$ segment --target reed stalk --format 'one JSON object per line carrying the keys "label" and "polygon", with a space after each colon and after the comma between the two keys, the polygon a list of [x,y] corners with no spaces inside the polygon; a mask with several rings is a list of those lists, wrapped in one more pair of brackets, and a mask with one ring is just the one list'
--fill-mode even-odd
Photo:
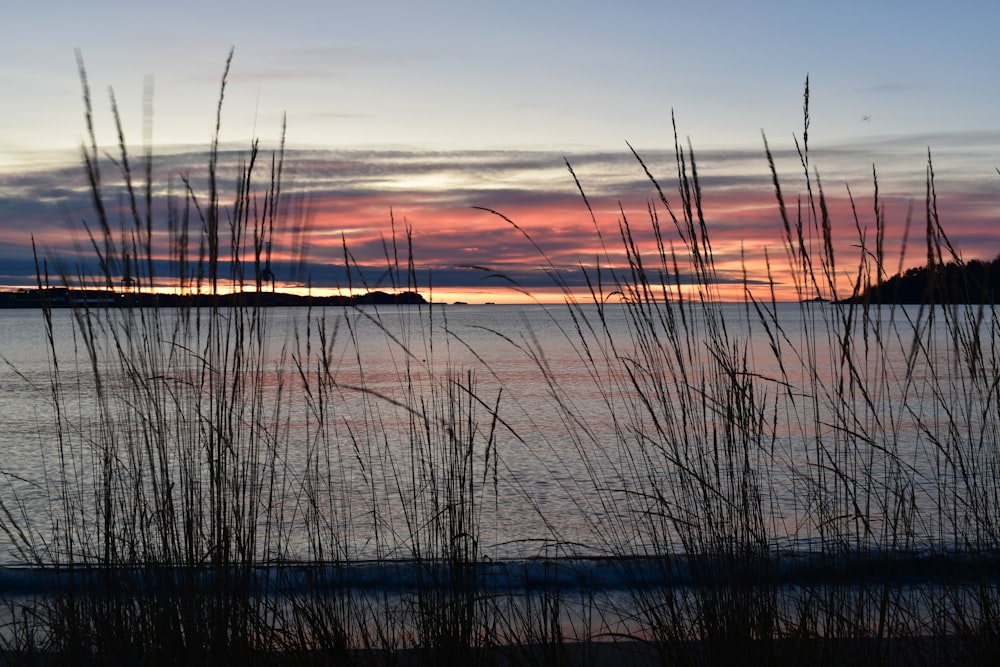
{"label": "reed stalk", "polygon": [[[540,427],[501,371],[469,348],[475,363],[459,362],[446,308],[434,305],[301,309],[292,330],[277,330],[262,295],[273,288],[283,229],[303,227],[283,182],[284,140],[267,162],[256,141],[235,161],[218,142],[228,59],[204,181],[185,175],[158,208],[152,151],[148,144],[136,175],[113,96],[118,152],[111,161],[98,148],[85,69],[80,64],[88,139],[81,152],[95,215],[84,229],[91,256],[74,268],[36,252],[39,294],[68,287],[115,291],[128,303],[82,297],[64,319],[50,301],[41,308],[50,367],[43,395],[53,420],[44,478],[0,498],[0,527],[25,562],[50,576],[45,594],[8,597],[0,639],[12,659],[68,659],[74,662],[537,664],[597,662],[610,645],[633,659],[669,664],[988,663],[999,654],[997,569],[1000,468],[998,321],[993,304],[973,303],[981,292],[939,221],[932,161],[926,166],[925,229],[929,283],[920,307],[896,304],[884,240],[889,223],[874,172],[870,215],[848,191],[857,254],[845,258],[829,198],[809,154],[809,86],[805,87],[799,175],[781,175],[765,140],[785,266],[768,256],[769,286],[745,284],[742,304],[724,304],[695,151],[675,137],[671,188],[634,149],[637,168],[650,182],[649,207],[639,215],[621,210],[614,242],[607,242],[583,185],[567,163],[612,270],[585,271],[589,293],[580,299],[538,244],[540,260],[564,294],[564,309],[550,312],[552,333],[575,354],[573,377],[598,400],[581,403],[563,368],[549,362],[553,336],[496,334],[533,367],[549,419]],[[503,561],[498,528],[508,497],[536,509],[542,533],[537,558]],[[518,472],[523,459],[548,466],[586,541],[568,534]],[[385,270],[394,289],[418,290],[411,232],[389,220]],[[177,289],[204,297],[179,307],[139,299],[164,285],[155,268],[167,256]],[[793,284],[801,301],[790,308],[774,297],[778,280]],[[614,572],[618,587],[579,583],[602,566]],[[516,591],[487,581],[521,571],[526,584]],[[389,362],[376,373],[361,350],[378,349]],[[28,494],[44,495],[44,516],[36,518]],[[345,241],[344,261],[350,276],[357,264]],[[235,305],[220,298],[229,290],[246,293]],[[534,244],[517,221],[491,210]],[[792,199],[789,177],[802,188]]]}

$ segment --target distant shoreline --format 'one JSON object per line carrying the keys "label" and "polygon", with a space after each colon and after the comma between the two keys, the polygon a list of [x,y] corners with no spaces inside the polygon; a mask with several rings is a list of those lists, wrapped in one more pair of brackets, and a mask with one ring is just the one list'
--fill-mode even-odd
{"label": "distant shoreline", "polygon": [[0,309],[99,307],[149,307],[172,308],[253,306],[258,307],[321,307],[325,306],[342,307],[361,305],[426,305],[430,304],[419,293],[410,291],[395,293],[373,291],[354,296],[344,295],[323,296],[313,295],[300,295],[283,292],[247,291],[213,295],[207,294],[170,294],[139,292],[117,292],[109,290],[83,289],[58,287],[26,289],[8,292],[0,292]]}

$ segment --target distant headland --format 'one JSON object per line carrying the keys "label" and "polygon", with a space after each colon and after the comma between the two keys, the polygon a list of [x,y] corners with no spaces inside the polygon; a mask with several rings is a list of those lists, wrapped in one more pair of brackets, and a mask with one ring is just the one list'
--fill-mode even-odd
{"label": "distant headland", "polygon": [[260,307],[308,307],[374,305],[423,305],[428,303],[419,293],[408,291],[396,293],[373,291],[357,295],[335,295],[331,296],[301,295],[282,292],[248,291],[214,295],[204,294],[176,294],[137,292],[119,292],[107,290],[56,287],[24,289],[0,293],[0,308],[38,308],[45,307],[58,308],[87,307],[158,307],[162,308],[255,306]]}
{"label": "distant headland", "polygon": [[1000,255],[990,261],[972,260],[961,263],[949,262],[908,269],[862,291],[854,297],[842,301],[846,303],[903,304],[995,304],[1000,296]]}

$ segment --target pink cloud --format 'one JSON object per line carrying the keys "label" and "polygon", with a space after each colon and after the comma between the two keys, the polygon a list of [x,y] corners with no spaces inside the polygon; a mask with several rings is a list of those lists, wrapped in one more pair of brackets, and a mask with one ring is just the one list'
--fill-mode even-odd
{"label": "pink cloud", "polygon": [[[630,155],[585,154],[570,159],[591,207],[589,211],[560,155],[538,152],[486,152],[462,153],[289,151],[286,157],[286,209],[275,230],[273,261],[287,264],[302,259],[329,283],[337,280],[333,267],[343,264],[345,241],[354,261],[375,271],[386,265],[386,252],[404,254],[405,234],[412,235],[414,264],[445,279],[480,281],[484,275],[460,267],[479,266],[531,280],[538,290],[546,279],[538,269],[549,262],[565,272],[596,263],[623,267],[627,261],[618,230],[626,220],[642,256],[655,260],[658,244],[652,232],[651,209],[659,220],[663,241],[683,255],[683,242],[656,190]],[[764,282],[766,257],[782,286],[789,284],[783,224],[763,155],[718,153],[700,157],[702,208],[720,277],[733,297],[740,298],[744,271],[751,283]],[[49,255],[68,257],[91,252],[79,222],[96,223],[80,167],[71,166],[6,177],[0,184],[0,253],[6,252],[8,267],[35,242]],[[993,232],[995,189],[991,180],[959,174],[948,177],[948,188],[938,187],[937,204],[945,229],[967,258],[992,258],[1000,249],[1000,238]],[[912,220],[906,266],[922,264],[921,239],[925,223],[923,186],[917,169],[878,176],[884,214],[886,263],[895,272],[911,205]],[[845,186],[824,178],[823,185],[838,265],[846,277],[860,262],[859,234]],[[200,203],[205,199],[204,154],[170,154],[156,159],[158,239],[166,235],[165,181],[172,181],[174,197],[182,193],[180,174],[189,174]],[[858,223],[870,244],[875,236],[875,216],[870,171],[859,175],[861,185],[853,185]],[[109,165],[106,180],[108,218],[116,237],[131,224],[127,200]],[[682,213],[670,151],[645,156],[675,214]],[[807,193],[801,174],[786,155],[781,164],[792,164],[789,177],[782,174],[782,189],[789,216],[794,220]],[[222,192],[231,193],[240,153],[224,153],[219,164]],[[163,240],[154,251],[156,259],[166,262],[168,244]],[[822,234],[808,224],[806,230],[816,244]],[[493,209],[511,220],[516,226],[478,207]],[[835,162],[833,174],[849,172],[841,162]],[[257,176],[260,187],[267,187],[265,169]],[[252,254],[249,238],[243,239],[244,252]],[[795,294],[784,288],[779,298],[794,298]],[[850,160],[847,154],[830,156],[831,160]],[[191,219],[192,234],[201,222]],[[811,215],[803,202],[802,215]]]}

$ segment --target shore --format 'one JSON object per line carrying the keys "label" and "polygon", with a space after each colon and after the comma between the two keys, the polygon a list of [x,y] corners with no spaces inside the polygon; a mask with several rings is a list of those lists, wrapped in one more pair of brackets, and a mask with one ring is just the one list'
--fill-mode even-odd
{"label": "shore", "polygon": [[[168,652],[143,656],[143,664],[238,664],[283,667],[294,665],[363,665],[367,667],[419,667],[425,665],[489,665],[497,667],[519,667],[523,665],[554,665],[600,667],[646,667],[682,665],[780,665],[810,667],[850,665],[854,666],[919,667],[994,665],[1000,657],[1000,643],[979,638],[926,636],[913,638],[851,639],[796,638],[737,641],[685,641],[666,644],[629,639],[611,641],[544,643],[482,648],[395,649],[368,649],[320,650],[309,652],[264,652],[235,655],[173,655]],[[117,662],[117,658],[73,656],[22,651],[0,653],[0,667],[32,664],[44,667],[70,664],[93,665]]]}

